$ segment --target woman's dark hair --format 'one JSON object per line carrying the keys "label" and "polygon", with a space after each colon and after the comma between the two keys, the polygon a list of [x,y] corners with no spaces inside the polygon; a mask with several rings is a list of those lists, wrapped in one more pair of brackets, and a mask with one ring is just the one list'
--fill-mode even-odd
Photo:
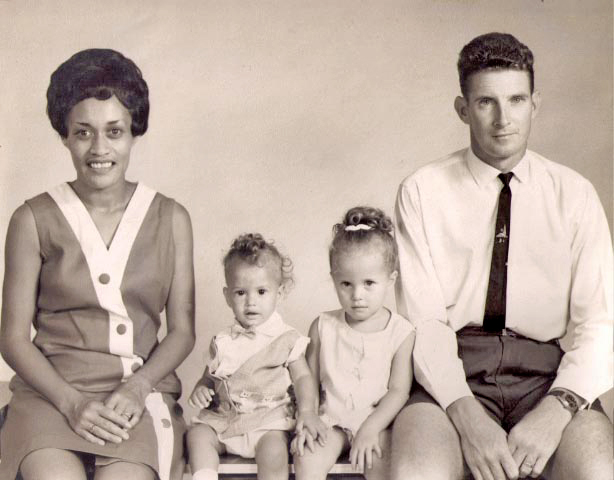
{"label": "woman's dark hair", "polygon": [[286,292],[293,286],[294,282],[292,274],[293,268],[293,264],[290,258],[281,254],[271,241],[266,241],[260,233],[248,233],[241,235],[234,239],[229,250],[223,258],[223,263],[226,277],[228,280],[228,272],[234,262],[238,260],[253,265],[261,266],[270,261],[274,262],[279,268],[279,281]]}
{"label": "woman's dark hair", "polygon": [[133,136],[141,136],[147,131],[149,110],[148,87],[139,69],[134,62],[116,51],[108,49],[86,49],[75,54],[57,68],[52,74],[47,92],[47,113],[54,129],[65,139],[68,134],[66,122],[68,114],[76,104],[88,98],[103,100],[110,99],[114,94],[131,115],[131,132]]}
{"label": "woman's dark hair", "polygon": [[334,270],[334,258],[336,254],[341,253],[355,246],[366,245],[376,241],[381,243],[386,264],[391,272],[397,269],[398,259],[398,249],[393,237],[394,226],[390,218],[381,209],[365,206],[357,206],[347,211],[342,222],[334,225],[333,230],[333,240],[329,249],[329,261],[331,270]]}

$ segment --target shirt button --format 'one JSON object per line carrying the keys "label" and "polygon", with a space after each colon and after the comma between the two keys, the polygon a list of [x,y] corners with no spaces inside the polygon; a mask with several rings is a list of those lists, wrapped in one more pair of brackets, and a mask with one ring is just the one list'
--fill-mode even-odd
{"label": "shirt button", "polygon": [[165,418],[161,420],[161,421],[163,428],[169,428],[171,425],[171,421]]}
{"label": "shirt button", "polygon": [[100,283],[105,285],[109,283],[110,282],[110,278],[109,274],[105,273],[102,273],[98,278],[98,279]]}
{"label": "shirt button", "polygon": [[127,329],[126,325],[124,324],[119,324],[116,329],[117,333],[120,335],[122,335],[126,333]]}

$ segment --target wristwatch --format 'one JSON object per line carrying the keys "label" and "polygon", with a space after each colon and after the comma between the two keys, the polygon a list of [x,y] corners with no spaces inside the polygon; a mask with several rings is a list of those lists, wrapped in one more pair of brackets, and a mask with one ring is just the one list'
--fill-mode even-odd
{"label": "wristwatch", "polygon": [[587,407],[588,403],[582,398],[570,391],[565,389],[553,389],[546,394],[553,396],[561,403],[564,408],[570,412],[573,417],[578,411]]}

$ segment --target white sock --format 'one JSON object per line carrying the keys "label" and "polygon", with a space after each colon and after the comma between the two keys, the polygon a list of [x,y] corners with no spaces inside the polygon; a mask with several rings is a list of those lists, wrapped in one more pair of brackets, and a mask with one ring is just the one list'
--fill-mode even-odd
{"label": "white sock", "polygon": [[205,468],[199,470],[192,475],[192,480],[218,480],[218,475],[217,471],[209,468]]}

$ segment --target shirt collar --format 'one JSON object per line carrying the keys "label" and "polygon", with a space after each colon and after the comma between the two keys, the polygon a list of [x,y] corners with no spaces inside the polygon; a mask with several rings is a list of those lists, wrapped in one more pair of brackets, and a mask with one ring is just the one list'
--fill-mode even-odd
{"label": "shirt collar", "polygon": [[272,315],[266,321],[259,325],[254,328],[255,332],[262,334],[272,337],[278,335],[281,327],[283,326],[283,321],[281,315],[275,310]]}
{"label": "shirt collar", "polygon": [[[280,330],[283,326],[283,321],[281,316],[276,310],[266,321],[259,325],[248,330],[271,337],[277,336]],[[230,335],[231,328],[227,328],[229,329],[223,333]],[[239,322],[235,320],[235,324],[240,326]]]}
{"label": "shirt collar", "polygon": [[[479,186],[482,187],[493,181],[501,172],[497,169],[480,160],[473,152],[470,146],[467,150],[465,155],[468,168],[474,179]],[[530,157],[528,149],[525,154],[518,164],[512,169],[515,178],[522,183],[529,181]]]}

